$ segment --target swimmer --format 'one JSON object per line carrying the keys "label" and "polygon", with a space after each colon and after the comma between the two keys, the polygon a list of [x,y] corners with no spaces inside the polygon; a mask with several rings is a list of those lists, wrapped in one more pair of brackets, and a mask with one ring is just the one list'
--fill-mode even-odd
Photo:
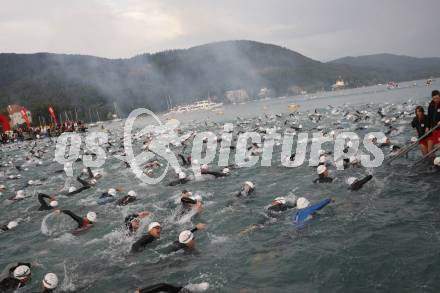
{"label": "swimmer", "polygon": [[328,171],[326,166],[324,165],[319,165],[317,168],[317,172],[319,176],[318,178],[313,181],[313,183],[331,183],[333,182],[333,178],[329,177]]}
{"label": "swimmer", "polygon": [[80,229],[93,226],[96,220],[96,213],[94,212],[88,212],[86,216],[82,217],[78,216],[71,211],[69,210],[60,210],[58,209],[54,211],[57,214],[63,213],[67,215],[73,219],[78,225],[77,229]]}
{"label": "swimmer", "polygon": [[348,189],[352,191],[356,191],[362,188],[364,185],[365,184],[373,178],[373,176],[372,175],[368,175],[361,179],[357,179],[356,177],[351,177],[347,179],[347,182],[349,186]]}
{"label": "swimmer", "polygon": [[297,209],[298,209],[296,213],[292,215],[292,219],[295,225],[300,226],[301,226],[312,217],[312,215],[323,208],[331,202],[335,201],[331,199],[325,199],[316,203],[312,205],[311,204],[306,198],[302,197],[301,197],[299,198],[298,198],[296,203]]}
{"label": "swimmer", "polygon": [[136,213],[126,216],[124,221],[126,226],[130,233],[138,232],[137,231],[140,226],[140,223],[142,219],[150,215],[150,212],[146,211],[143,212],[137,213]]}
{"label": "swimmer", "polygon": [[161,283],[146,287],[145,288],[136,290],[135,293],[155,293],[159,292],[174,293],[191,293],[202,292],[206,291],[209,287],[209,283],[205,282],[198,284],[188,284],[187,286],[183,287],[174,286],[166,283]]}
{"label": "swimmer", "polygon": [[131,252],[135,253],[140,252],[149,244],[160,238],[161,234],[161,227],[160,223],[156,222],[153,222],[149,224],[148,228],[148,232],[147,234],[143,236],[132,245]]}
{"label": "swimmer", "polygon": [[258,224],[254,224],[239,233],[242,235],[242,236],[258,228],[263,228],[268,224],[274,219],[276,219],[279,215],[285,211],[296,207],[296,200],[295,198],[295,203],[293,203],[289,201],[284,197],[278,197],[273,200],[272,199],[271,205],[267,208],[266,213],[266,218],[263,220]]}
{"label": "swimmer", "polygon": [[[38,200],[40,204],[39,211],[50,210],[51,210],[57,207],[58,206],[58,202],[54,196],[50,196],[42,193],[39,193],[38,196]],[[49,199],[49,204],[43,199],[45,198]]]}
{"label": "swimmer", "polygon": [[254,192],[255,188],[254,184],[250,181],[245,181],[240,192],[236,194],[236,197],[247,197]]}
{"label": "swimmer", "polygon": [[178,241],[175,241],[171,249],[171,252],[176,252],[182,250],[186,252],[194,251],[195,247],[195,238],[193,233],[197,231],[203,230],[205,229],[207,225],[205,224],[199,223],[191,230],[186,230],[182,231],[179,235]]}
{"label": "swimmer", "polygon": [[31,263],[15,263],[7,266],[2,273],[0,277],[0,292],[5,293],[9,293],[16,292],[16,290],[21,288],[25,286],[30,280],[31,276]]}
{"label": "swimmer", "polygon": [[116,203],[116,205],[120,206],[124,206],[135,201],[136,201],[137,197],[136,199],[137,193],[135,191],[131,190],[130,190],[127,195],[119,199]]}
{"label": "swimmer", "polygon": [[14,229],[18,226],[18,222],[14,221],[11,221],[7,224],[0,225],[0,232],[4,232],[9,231]]}
{"label": "swimmer", "polygon": [[47,273],[44,277],[42,281],[42,287],[41,291],[37,292],[33,292],[36,293],[50,293],[55,292],[55,290],[58,286],[58,276],[53,273]]}

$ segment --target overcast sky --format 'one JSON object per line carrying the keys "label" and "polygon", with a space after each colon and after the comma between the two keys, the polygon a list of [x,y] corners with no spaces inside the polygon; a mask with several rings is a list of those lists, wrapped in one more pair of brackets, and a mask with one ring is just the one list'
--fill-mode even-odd
{"label": "overcast sky", "polygon": [[167,49],[184,48],[215,41],[242,39],[254,40],[283,46],[320,61],[326,61],[349,55],[354,56],[384,52],[423,57],[440,57],[440,0],[323,0],[319,1],[305,0],[128,0],[0,0],[0,52],[30,53],[37,52],[73,53],[113,58],[124,58],[147,52],[155,52]]}

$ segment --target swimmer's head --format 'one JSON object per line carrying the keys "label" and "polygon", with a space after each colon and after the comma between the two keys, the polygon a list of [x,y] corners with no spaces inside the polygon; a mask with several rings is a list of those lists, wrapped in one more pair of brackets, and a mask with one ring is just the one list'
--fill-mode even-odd
{"label": "swimmer's head", "polygon": [[51,273],[47,273],[49,274],[46,274],[42,282],[44,288],[48,289],[49,290],[53,290],[57,288],[58,284],[58,278],[55,274]]}
{"label": "swimmer's head", "polygon": [[7,224],[7,228],[10,230],[15,229],[18,225],[19,224],[15,221],[11,221]]}
{"label": "swimmer's head", "polygon": [[31,272],[30,268],[26,265],[21,265],[16,268],[15,269],[13,273],[14,278],[23,282],[24,281],[25,281],[30,277],[31,273]]}
{"label": "swimmer's head", "polygon": [[182,231],[179,236],[179,243],[185,245],[190,248],[193,248],[194,244],[194,236],[192,232],[188,230],[184,230],[186,231]]}
{"label": "swimmer's head", "polygon": [[58,201],[54,200],[50,201],[49,205],[53,208],[54,208],[58,207]]}
{"label": "swimmer's head", "polygon": [[358,179],[355,177],[349,177],[347,180],[347,184],[350,185],[351,185]]}
{"label": "swimmer's head", "polygon": [[93,223],[94,222],[96,221],[97,216],[95,212],[88,212],[86,216],[87,220]]}
{"label": "swimmer's head", "polygon": [[305,198],[303,197],[301,197],[297,199],[296,205],[298,209],[303,209],[308,207],[309,205],[310,207],[310,202]]}
{"label": "swimmer's head", "polygon": [[157,239],[159,239],[161,234],[161,227],[160,223],[156,222],[153,222],[149,224],[148,229],[148,233],[152,236]]}
{"label": "swimmer's head", "polygon": [[272,205],[282,205],[286,204],[287,201],[286,201],[285,197],[278,197],[276,198],[272,201]]}

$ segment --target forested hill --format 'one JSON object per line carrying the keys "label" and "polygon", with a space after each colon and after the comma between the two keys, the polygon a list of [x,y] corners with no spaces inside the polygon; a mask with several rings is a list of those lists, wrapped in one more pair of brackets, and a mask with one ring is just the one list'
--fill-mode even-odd
{"label": "forested hill", "polygon": [[[297,93],[300,89],[309,91],[327,89],[341,76],[352,87],[381,83],[391,80],[402,81],[440,75],[440,66],[431,66],[431,60],[417,66],[417,70],[411,70],[413,63],[404,63],[410,66],[399,66],[400,62],[377,62],[381,64],[389,64],[389,67],[372,66],[372,62],[352,62],[352,57],[325,63],[313,60],[291,50],[277,46],[250,41],[226,41],[199,46],[184,50],[174,50],[151,54],[139,55],[129,59],[119,59],[115,60],[88,56],[43,53],[31,54],[0,54],[0,109],[4,109],[8,104],[19,103],[31,110],[34,115],[48,115],[47,106],[52,105],[59,111],[72,111],[76,108],[80,118],[88,118],[89,109],[100,112],[101,118],[106,118],[112,110],[115,101],[123,115],[137,107],[146,107],[155,111],[167,110],[166,96],[170,96],[174,105],[188,103],[214,95],[221,102],[224,98],[224,92],[230,90],[245,89],[251,98],[258,98],[258,93],[261,88],[272,88],[272,94],[277,96]],[[385,55],[394,60],[392,55]]]}

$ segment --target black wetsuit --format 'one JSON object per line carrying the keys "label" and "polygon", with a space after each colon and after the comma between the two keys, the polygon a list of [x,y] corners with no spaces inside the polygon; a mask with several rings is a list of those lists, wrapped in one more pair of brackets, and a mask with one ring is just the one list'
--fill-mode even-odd
{"label": "black wetsuit", "polygon": [[317,179],[313,180],[313,183],[331,183],[333,182],[333,178],[329,177],[318,177],[320,178],[315,178]]}
{"label": "black wetsuit", "polygon": [[9,268],[8,272],[8,276],[2,276],[3,279],[0,282],[0,292],[5,293],[10,293],[14,292],[19,288],[21,288],[27,284],[25,283],[24,283],[17,279],[13,277],[13,273],[16,268],[21,265],[25,265],[31,268],[31,264],[29,263],[16,263]]}
{"label": "black wetsuit", "polygon": [[92,224],[89,221],[83,218],[78,216],[69,210],[62,210],[61,212],[69,216],[75,221],[78,223],[78,229],[81,228],[82,228],[87,225]]}
{"label": "black wetsuit", "polygon": [[242,190],[236,194],[236,197],[247,197],[252,194],[252,193],[254,190],[255,189],[250,189],[247,193],[244,189]]}
{"label": "black wetsuit", "polygon": [[[171,247],[169,253],[174,252],[181,251],[179,250],[184,250],[186,252],[192,251],[191,250],[187,245],[183,244],[178,241],[175,241]],[[193,233],[197,231],[198,229],[196,227],[191,230],[189,230]]]}
{"label": "black wetsuit", "polygon": [[124,206],[135,201],[136,201],[136,197],[135,196],[131,196],[127,195],[117,201],[115,205]]}
{"label": "black wetsuit", "polygon": [[437,104],[433,101],[431,101],[428,108],[428,116],[427,121],[428,119],[428,123],[427,127],[432,129],[433,128],[440,122],[440,103],[437,103]]}
{"label": "black wetsuit", "polygon": [[81,183],[82,185],[83,186],[79,188],[74,191],[67,193],[67,196],[71,196],[79,193],[90,188],[91,188],[91,186],[88,182],[84,180],[79,177],[77,177],[77,181]]}
{"label": "black wetsuit", "polygon": [[168,184],[170,186],[175,186],[181,184],[185,184],[189,182],[190,180],[186,178],[184,179],[180,179],[173,181]]}
{"label": "black wetsuit", "polygon": [[163,283],[159,283],[161,284],[156,284],[139,290],[140,293],[157,293],[161,292],[170,293],[174,293],[185,292],[183,287],[177,287],[169,284]]}
{"label": "black wetsuit", "polygon": [[425,133],[426,128],[428,128],[430,127],[428,119],[425,115],[420,121],[416,116],[411,123],[412,127],[416,129],[418,134],[418,138],[419,138],[426,134]]}
{"label": "black wetsuit", "polygon": [[0,231],[1,231],[5,232],[11,230],[6,226],[8,225],[2,224],[4,225],[0,225]]}
{"label": "black wetsuit", "polygon": [[271,216],[275,214],[273,213],[278,213],[286,211],[286,210],[294,208],[295,206],[289,203],[285,203],[287,204],[279,204],[270,206],[267,210],[269,215]]}
{"label": "black wetsuit", "polygon": [[350,185],[348,189],[354,191],[356,191],[362,188],[364,184],[371,180],[374,177],[371,175],[369,175],[359,180],[356,180],[354,183]]}
{"label": "black wetsuit", "polygon": [[155,241],[156,239],[156,238],[149,234],[147,234],[143,236],[132,245],[131,252],[140,252],[149,244]]}
{"label": "black wetsuit", "polygon": [[50,210],[54,209],[43,199],[46,198],[50,199],[52,198],[48,195],[41,193],[39,193],[38,196],[38,201],[39,201],[41,206],[40,206],[38,210],[41,211]]}
{"label": "black wetsuit", "polygon": [[227,174],[219,172],[209,171],[205,171],[201,172],[201,174],[206,175],[212,175],[216,177],[216,178],[223,177],[227,176]]}

